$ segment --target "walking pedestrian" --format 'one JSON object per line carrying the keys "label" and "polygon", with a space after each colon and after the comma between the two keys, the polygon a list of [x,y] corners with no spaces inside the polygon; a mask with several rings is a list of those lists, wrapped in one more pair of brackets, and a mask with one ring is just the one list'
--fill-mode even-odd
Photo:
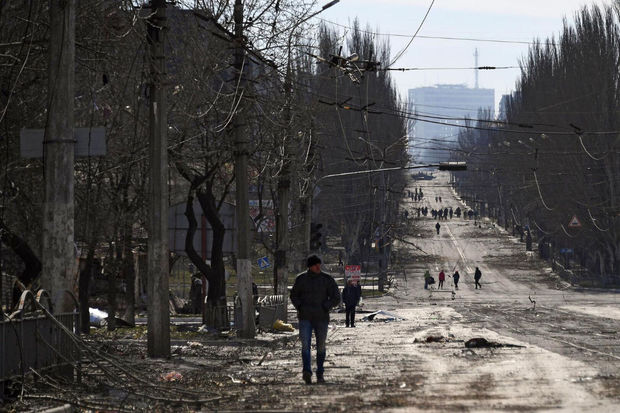
{"label": "walking pedestrian", "polygon": [[330,275],[321,271],[321,259],[315,255],[311,255],[307,260],[308,271],[298,275],[290,293],[290,298],[297,312],[299,323],[299,334],[302,347],[303,379],[307,384],[311,384],[312,380],[311,357],[311,348],[312,332],[314,331],[316,343],[316,377],[318,383],[325,383],[324,376],[324,363],[326,356],[326,341],[329,319],[329,310],[340,303],[340,292],[336,283]]}
{"label": "walking pedestrian", "polygon": [[475,272],[474,276],[475,284],[475,289],[481,288],[481,285],[479,281],[482,275],[481,272],[477,266]]}
{"label": "walking pedestrian", "polygon": [[458,283],[460,279],[460,275],[458,271],[457,269],[452,276],[455,289],[459,290],[458,289]]}
{"label": "walking pedestrian", "polygon": [[355,327],[355,311],[356,307],[359,303],[361,296],[361,288],[351,279],[349,279],[346,286],[343,288],[342,295],[342,300],[345,306],[346,315],[345,319],[345,323],[346,327]]}
{"label": "walking pedestrian", "polygon": [[432,277],[431,278],[430,271],[427,269],[424,274],[424,279],[425,283],[424,285],[424,289],[428,289],[428,286],[433,283],[430,282]]}
{"label": "walking pedestrian", "polygon": [[439,274],[438,279],[438,289],[442,289],[445,279],[445,274],[443,270],[444,269],[442,269]]}
{"label": "walking pedestrian", "polygon": [[435,226],[438,236],[439,234],[441,225],[440,225],[438,221]]}

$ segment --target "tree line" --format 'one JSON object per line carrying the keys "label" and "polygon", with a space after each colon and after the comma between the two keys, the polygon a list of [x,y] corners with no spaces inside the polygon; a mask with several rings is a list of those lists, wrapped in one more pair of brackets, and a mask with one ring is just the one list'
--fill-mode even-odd
{"label": "tree line", "polygon": [[[317,27],[309,17],[318,9],[315,1],[258,1],[245,4],[243,52],[241,67],[235,67],[233,6],[229,1],[177,2],[167,8],[166,80],[168,99],[169,206],[184,203],[189,226],[184,252],[208,281],[209,325],[225,326],[225,314],[218,312],[226,300],[223,242],[225,232],[221,212],[224,205],[234,203],[234,133],[247,141],[249,156],[248,175],[252,196],[259,200],[259,214],[253,218],[255,240],[271,254],[284,249],[296,264],[309,252],[306,229],[310,221],[322,222],[326,234],[342,240],[347,260],[357,261],[374,236],[388,244],[400,197],[396,189],[404,187],[403,175],[395,172],[321,181],[322,176],[338,172],[374,169],[405,164],[404,119],[373,113],[373,106],[396,112],[403,106],[387,71],[360,71],[359,82],[354,83],[338,64],[318,63],[316,58],[355,53],[367,60],[389,60],[389,44],[380,44],[360,30],[358,22],[346,36],[324,25]],[[108,282],[108,311],[114,315],[122,299],[126,321],[135,322],[135,256],[146,251],[147,232],[149,57],[146,51],[149,9],[131,1],[90,0],[78,2],[76,16],[75,127],[104,126],[106,135],[106,155],[75,158],[75,230],[76,250],[75,289],[80,299],[83,326],[88,326],[88,275],[100,260]],[[25,158],[20,155],[20,131],[24,128],[45,128],[47,120],[47,58],[49,29],[47,3],[15,0],[0,3],[0,237],[3,245],[2,272],[16,276],[26,288],[36,288],[41,269],[42,196],[46,173],[41,158]],[[199,218],[193,207],[195,201],[214,232],[209,265],[193,245]],[[276,211],[276,225],[280,230],[265,238],[256,233],[270,206]],[[125,292],[116,291],[119,280],[124,280]],[[170,254],[170,269],[179,257]]]}
{"label": "tree line", "polygon": [[521,62],[521,75],[514,92],[506,98],[503,118],[493,119],[484,113],[469,121],[467,129],[460,134],[457,158],[468,162],[468,172],[455,175],[456,185],[474,206],[486,210],[506,224],[512,224],[523,230],[528,229],[537,237],[542,254],[548,254],[550,245],[557,253],[568,254],[573,261],[604,278],[620,275],[620,155],[619,125],[620,93],[619,75],[620,65],[620,9],[616,5],[585,7],[575,14],[573,23],[566,20],[558,37],[535,42]]}

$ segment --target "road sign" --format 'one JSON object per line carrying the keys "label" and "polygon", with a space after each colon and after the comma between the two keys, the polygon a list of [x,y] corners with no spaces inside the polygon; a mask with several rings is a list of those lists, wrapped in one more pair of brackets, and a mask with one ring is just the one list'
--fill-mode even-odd
{"label": "road sign", "polygon": [[568,225],[571,228],[580,228],[582,225],[576,215],[574,215],[570,221]]}
{"label": "road sign", "polygon": [[561,248],[560,251],[561,254],[573,254],[574,250],[571,248]]}
{"label": "road sign", "polygon": [[361,278],[361,265],[346,265],[345,268],[345,280],[351,279],[352,280],[356,282],[359,282]]}
{"label": "road sign", "polygon": [[265,269],[271,266],[268,258],[267,256],[264,257],[260,258],[257,260],[259,268],[261,269]]}

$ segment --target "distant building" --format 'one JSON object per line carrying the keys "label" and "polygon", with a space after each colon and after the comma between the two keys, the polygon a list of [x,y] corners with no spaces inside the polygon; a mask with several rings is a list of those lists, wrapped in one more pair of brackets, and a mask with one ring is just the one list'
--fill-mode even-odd
{"label": "distant building", "polygon": [[427,163],[448,160],[450,156],[450,151],[453,147],[461,130],[460,125],[465,125],[465,118],[477,119],[480,110],[488,111],[493,118],[495,104],[494,89],[471,88],[458,84],[442,84],[431,87],[425,87],[409,89],[409,111],[417,119],[410,122],[409,127],[409,152],[415,163]]}
{"label": "distant building", "polygon": [[508,105],[510,101],[512,95],[506,94],[501,97],[499,104],[499,109],[498,120],[504,121],[507,119]]}

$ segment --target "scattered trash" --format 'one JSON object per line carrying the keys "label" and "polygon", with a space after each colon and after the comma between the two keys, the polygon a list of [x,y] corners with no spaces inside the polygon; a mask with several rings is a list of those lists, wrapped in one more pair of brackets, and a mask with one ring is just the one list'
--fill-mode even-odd
{"label": "scattered trash", "polygon": [[210,327],[205,324],[204,324],[198,328],[197,331],[197,332],[204,333],[219,333],[219,331],[217,329]]}
{"label": "scattered trash", "polygon": [[183,378],[182,374],[176,371],[172,371],[162,376],[162,380],[165,381],[169,382],[178,381],[182,379]]}
{"label": "scattered trash", "polygon": [[284,323],[281,319],[280,321],[279,319],[275,321],[273,325],[273,329],[277,331],[283,331],[294,332],[295,328],[291,325],[293,324]]}
{"label": "scattered trash", "polygon": [[96,308],[89,308],[90,321],[90,325],[92,325],[98,327],[105,325],[106,321],[105,321],[108,316],[108,313],[104,311],[100,310]]}
{"label": "scattered trash", "polygon": [[259,366],[263,363],[265,359],[269,357],[270,358],[272,357],[272,353],[271,352],[267,352],[261,357],[260,361],[256,364]]}
{"label": "scattered trash", "polygon": [[243,384],[244,382],[245,381],[234,378],[232,375],[228,375],[229,379],[230,377],[232,381],[232,383],[237,384]]}
{"label": "scattered trash", "polygon": [[405,319],[394,314],[384,311],[380,310],[366,316],[362,318],[362,321],[382,321],[384,322],[401,321]]}
{"label": "scattered trash", "polygon": [[525,346],[518,345],[512,344],[507,344],[496,342],[489,341],[484,338],[473,338],[465,342],[465,347],[470,348],[499,348],[503,347],[520,348],[524,348]]}
{"label": "scattered trash", "polygon": [[441,336],[428,336],[425,341],[428,343],[438,342],[443,343],[447,341],[445,337]]}

